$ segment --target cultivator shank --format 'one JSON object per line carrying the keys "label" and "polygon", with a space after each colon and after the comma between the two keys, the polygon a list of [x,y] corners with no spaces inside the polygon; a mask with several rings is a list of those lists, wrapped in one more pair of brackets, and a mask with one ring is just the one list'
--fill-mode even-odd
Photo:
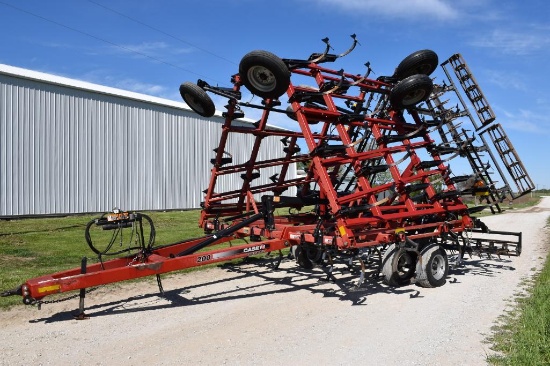
{"label": "cultivator shank", "polygon": [[[340,258],[349,265],[359,263],[362,272],[359,284],[363,284],[365,268],[371,266],[390,285],[401,285],[413,281],[426,288],[443,285],[448,271],[447,253],[501,255],[519,255],[521,251],[521,233],[498,233],[504,238],[487,237],[489,230],[477,219],[470,216],[474,211],[463,202],[464,183],[488,182],[490,177],[478,154],[486,148],[473,145],[476,137],[453,122],[459,117],[470,116],[466,109],[448,110],[442,97],[448,92],[456,92],[456,86],[434,84],[430,75],[438,66],[437,54],[427,49],[416,52],[403,59],[392,75],[370,79],[370,63],[362,75],[325,67],[350,53],[358,45],[354,34],[352,47],[339,55],[329,54],[330,44],[327,38],[325,52],[312,54],[308,59],[282,59],[266,51],[253,51],[244,56],[229,88],[214,87],[199,79],[197,84],[186,82],[179,87],[182,97],[195,112],[206,117],[214,115],[215,107],[206,91],[228,98],[219,144],[213,150],[211,177],[205,193],[199,224],[207,236],[161,247],[144,244],[132,255],[88,266],[85,271],[78,269],[27,281],[17,292],[30,304],[50,294],[182,269],[264,253],[279,252],[277,265],[285,248],[302,268],[322,267],[329,273]],[[237,134],[246,134],[252,139],[247,161],[235,161],[231,140]],[[447,163],[458,156],[466,156],[474,169],[473,176],[454,176]],[[478,113],[492,113],[475,82],[469,98],[480,106]],[[260,153],[263,140],[268,137],[281,139],[281,151],[270,151],[268,156]],[[245,108],[261,109],[261,117],[254,123],[242,124]],[[243,86],[262,100],[259,104],[241,101]],[[274,115],[287,120],[285,129],[274,127],[267,123]],[[502,201],[501,191],[488,190],[493,203]],[[247,239],[238,245],[219,247],[235,239]],[[483,121],[483,128],[489,127],[494,120],[493,116]],[[233,183],[232,189],[225,189],[220,180]],[[295,175],[296,165],[301,166],[302,174]],[[289,106],[281,107],[283,97]]]}

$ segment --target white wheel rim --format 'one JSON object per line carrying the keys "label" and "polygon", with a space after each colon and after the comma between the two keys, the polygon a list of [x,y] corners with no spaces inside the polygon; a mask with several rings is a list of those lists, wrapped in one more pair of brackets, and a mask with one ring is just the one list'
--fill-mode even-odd
{"label": "white wheel rim", "polygon": [[445,260],[444,256],[440,254],[436,254],[433,258],[431,262],[431,265],[429,269],[431,272],[432,276],[435,280],[439,280],[443,278],[445,275],[445,266],[446,268]]}

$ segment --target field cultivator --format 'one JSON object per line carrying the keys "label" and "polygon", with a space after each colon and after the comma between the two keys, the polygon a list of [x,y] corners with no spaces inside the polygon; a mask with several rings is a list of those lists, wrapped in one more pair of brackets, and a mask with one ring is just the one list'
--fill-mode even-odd
{"label": "field cultivator", "polygon": [[[161,292],[160,274],[193,267],[257,255],[268,255],[275,269],[283,257],[293,259],[303,269],[324,268],[329,279],[335,265],[341,262],[360,268],[359,286],[363,285],[367,266],[390,287],[413,283],[423,287],[437,287],[445,284],[451,255],[459,266],[466,255],[516,256],[521,254],[521,233],[493,232],[472,215],[481,209],[501,210],[498,205],[512,190],[507,183],[498,189],[492,168],[504,176],[484,138],[479,142],[475,137],[489,133],[495,144],[507,142],[497,154],[511,156],[505,165],[521,188],[516,197],[534,188],[501,127],[483,113],[490,109],[462,58],[456,55],[443,63],[443,68],[458,59],[452,68],[468,71],[460,76],[468,97],[484,120],[471,131],[465,130],[458,118],[468,118],[475,123],[448,71],[446,81],[436,84],[430,75],[439,67],[438,55],[429,49],[412,53],[400,62],[392,75],[372,79],[370,63],[366,63],[363,75],[325,67],[350,53],[358,43],[354,34],[352,47],[341,54],[331,54],[329,40],[324,38],[325,50],[306,59],[283,59],[267,51],[255,50],[243,56],[237,73],[231,77],[232,87],[211,86],[204,81],[182,83],[180,90],[182,98],[198,114],[209,118],[217,110],[208,93],[228,98],[219,145],[214,147],[210,183],[205,192],[199,224],[206,236],[168,245],[154,246],[154,225],[147,215],[117,211],[89,223],[85,238],[100,261],[89,265],[83,260],[82,267],[29,280],[3,295],[21,295],[25,304],[40,304],[47,295],[80,289],[82,302],[85,288],[156,274]],[[112,242],[101,250],[92,238],[94,231],[114,231],[117,239],[125,227],[131,229],[139,245],[115,253]],[[253,141],[248,162],[234,162],[229,143],[234,134],[248,134]],[[265,160],[258,154],[263,138],[280,137],[281,149]],[[473,174],[456,176],[449,167],[449,160],[467,159]],[[261,117],[254,124],[235,123],[247,108],[261,110]],[[465,194],[485,198],[486,205],[470,208],[462,201]],[[241,101],[243,86],[262,101],[257,104]],[[453,92],[462,104],[453,109],[446,109],[446,96]],[[270,118],[286,121],[284,129],[267,124]],[[234,183],[233,189],[221,189],[220,179]],[[490,153],[491,165],[482,160],[481,153]],[[289,174],[296,165],[301,168],[299,175]],[[266,171],[278,171],[265,179]],[[106,260],[109,254],[115,254],[117,258]],[[289,104],[282,106],[283,96]]]}

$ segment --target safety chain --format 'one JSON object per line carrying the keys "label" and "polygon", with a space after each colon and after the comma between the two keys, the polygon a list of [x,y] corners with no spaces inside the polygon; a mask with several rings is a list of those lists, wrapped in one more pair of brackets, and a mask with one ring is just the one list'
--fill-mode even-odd
{"label": "safety chain", "polygon": [[[36,300],[30,303],[29,305],[36,305],[40,311],[40,309],[42,304],[50,304],[59,303],[70,300],[80,297],[80,293],[79,293],[64,298],[52,300]],[[96,287],[90,288],[85,290],[85,293],[88,294],[94,291],[103,286],[98,286]]]}

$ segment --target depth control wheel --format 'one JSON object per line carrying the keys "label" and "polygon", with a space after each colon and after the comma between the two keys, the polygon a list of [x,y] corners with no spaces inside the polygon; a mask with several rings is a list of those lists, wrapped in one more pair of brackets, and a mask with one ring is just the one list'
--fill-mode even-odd
{"label": "depth control wheel", "polygon": [[291,248],[291,252],[295,259],[299,267],[303,268],[304,269],[312,269],[314,266],[314,264],[308,256],[307,249],[302,245],[296,245]]}
{"label": "depth control wheel", "polygon": [[409,108],[427,99],[433,90],[433,83],[429,76],[421,74],[417,74],[408,77],[398,82],[390,92],[390,101],[394,109]]}
{"label": "depth control wheel", "polygon": [[180,85],[179,91],[182,98],[189,107],[198,114],[204,117],[212,117],[215,113],[215,106],[212,100],[204,90],[197,85],[193,83],[189,82],[185,82]]}
{"label": "depth control wheel", "polygon": [[449,269],[448,260],[445,250],[437,245],[429,245],[421,251],[421,259],[416,266],[416,282],[419,286],[428,288],[439,287],[445,284]]}
{"label": "depth control wheel", "polygon": [[404,58],[397,67],[394,73],[394,77],[400,80],[413,75],[418,74],[430,75],[438,67],[438,56],[434,51],[426,49],[417,51]]}
{"label": "depth control wheel", "polygon": [[260,50],[256,50],[250,52],[243,57],[239,65],[239,74],[244,85],[254,94],[263,98],[277,98],[286,92],[290,83],[290,78],[291,74],[285,63],[277,56],[269,52]]}
{"label": "depth control wheel", "polygon": [[409,284],[411,279],[414,276],[417,257],[413,252],[398,248],[394,243],[386,249],[382,258],[382,273],[384,282],[389,285],[395,287],[401,286]]}

